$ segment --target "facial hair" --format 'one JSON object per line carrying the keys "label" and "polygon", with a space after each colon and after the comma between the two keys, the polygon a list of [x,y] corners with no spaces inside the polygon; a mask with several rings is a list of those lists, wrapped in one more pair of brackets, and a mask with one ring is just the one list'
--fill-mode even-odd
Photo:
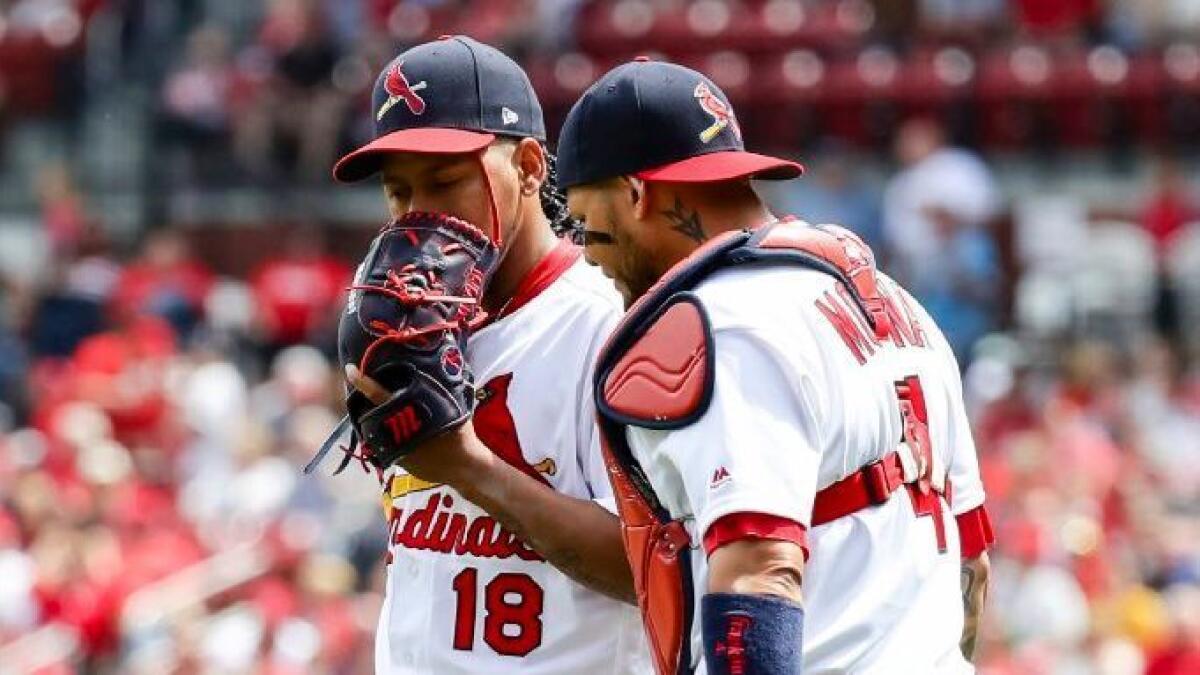
{"label": "facial hair", "polygon": [[620,269],[618,276],[624,287],[623,292],[625,303],[627,309],[642,296],[656,283],[660,276],[653,263],[653,252],[643,247],[626,235],[621,235],[622,230],[617,230],[617,245],[622,253]]}

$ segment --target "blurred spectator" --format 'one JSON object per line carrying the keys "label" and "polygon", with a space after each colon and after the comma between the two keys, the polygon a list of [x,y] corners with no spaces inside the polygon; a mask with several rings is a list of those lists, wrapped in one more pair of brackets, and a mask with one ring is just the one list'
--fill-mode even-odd
{"label": "blurred spectator", "polygon": [[254,58],[264,60],[269,69],[254,102],[239,122],[236,134],[236,147],[243,162],[258,178],[270,178],[282,172],[282,178],[294,177],[309,182],[326,181],[337,149],[339,132],[347,105],[343,95],[333,85],[330,78],[341,53],[315,0],[272,0],[254,50]]}
{"label": "blurred spectator", "polygon": [[28,363],[26,345],[9,332],[0,327],[0,433],[7,433],[22,416],[27,403],[24,384],[24,380]]}
{"label": "blurred spectator", "polygon": [[161,319],[153,316],[138,316],[114,330],[96,334],[82,341],[70,360],[67,371],[63,376],[71,379],[56,383],[68,400],[82,400],[97,406],[103,410],[112,426],[114,436],[124,442],[146,441],[159,450],[173,451],[177,434],[170,425],[166,383],[169,364],[177,352],[177,344],[171,326]]}
{"label": "blurred spectator", "polygon": [[1154,182],[1148,199],[1142,208],[1141,219],[1142,225],[1153,238],[1159,250],[1160,255],[1165,252],[1173,237],[1182,227],[1200,216],[1189,193],[1187,184],[1175,160],[1165,157],[1160,159],[1155,171]]}
{"label": "blurred spectator", "polygon": [[855,232],[882,256],[884,251],[880,209],[880,188],[869,181],[846,149],[835,144],[830,145],[818,148],[812,153],[814,161],[808,166],[805,178],[797,181],[781,181],[774,184],[762,184],[763,188],[770,191],[774,208],[778,213],[795,215],[813,224],[826,223],[839,224]]}
{"label": "blurred spectator", "polygon": [[71,354],[82,340],[102,330],[106,324],[104,315],[105,311],[103,301],[95,296],[90,289],[79,289],[72,284],[69,277],[63,278],[68,270],[58,270],[59,277],[40,295],[33,309],[29,329],[29,337],[35,355],[43,357],[65,357]]}
{"label": "blurred spectator", "polygon": [[1200,672],[1200,590],[1194,585],[1181,585],[1167,589],[1167,600],[1172,622],[1172,631],[1168,642],[1154,652],[1145,671],[1145,675],[1183,675]]}
{"label": "blurred spectator", "polygon": [[42,222],[53,253],[58,256],[69,255],[81,241],[88,227],[87,217],[82,197],[76,187],[66,165],[61,163],[52,163],[44,166],[37,177],[37,190],[41,213]]}
{"label": "blurred spectator", "polygon": [[1145,458],[1148,470],[1153,472],[1162,489],[1168,494],[1182,498],[1200,493],[1200,383],[1192,378],[1180,354],[1165,340],[1147,340],[1137,355],[1134,378],[1128,389],[1129,416],[1138,434],[1137,448]]}
{"label": "blurred spectator", "polygon": [[186,239],[177,231],[165,228],[149,232],[144,242],[140,256],[123,271],[112,299],[112,305],[117,317],[123,319],[149,314],[167,319],[180,337],[186,340],[203,317],[204,302],[213,282],[212,275],[206,266],[191,257]]}
{"label": "blurred spectator", "polygon": [[537,21],[533,23],[537,28],[532,32],[536,47],[543,52],[563,51],[574,46],[574,29],[576,20],[582,8],[588,0],[541,0],[533,3]]}
{"label": "blurred spectator", "polygon": [[875,17],[874,31],[879,38],[897,47],[909,44],[917,33],[922,14],[919,8],[922,0],[871,0],[872,13]]}
{"label": "blurred spectator", "polygon": [[104,329],[107,324],[106,308],[121,273],[121,267],[112,258],[102,231],[93,226],[77,234],[68,249],[62,250],[46,286],[42,288],[32,309],[27,330],[34,355],[41,357],[65,357],[70,355],[82,340]]}
{"label": "blurred spectator", "polygon": [[[17,331],[26,308],[22,306],[27,301],[23,287],[7,275],[0,273],[0,434],[8,433],[26,404],[25,382],[30,346]],[[3,542],[4,524],[0,516],[0,542]]]}
{"label": "blurred spectator", "polygon": [[284,347],[304,342],[331,346],[335,330],[336,309],[345,289],[351,281],[352,272],[344,262],[330,255],[318,230],[311,227],[302,227],[290,232],[279,254],[265,259],[251,275],[250,280],[257,303],[268,353],[273,354]]}
{"label": "blurred spectator", "polygon": [[1103,0],[1056,0],[1052,2],[1041,0],[1014,0],[1012,9],[1019,27],[1031,34],[1038,36],[1077,35],[1096,28],[1097,24],[1103,17]]}
{"label": "blurred spectator", "polygon": [[944,30],[949,29],[960,32],[971,30],[980,30],[995,25],[1005,18],[1006,0],[920,0],[920,14],[922,23],[927,27]]}
{"label": "blurred spectator", "polygon": [[1200,215],[1189,192],[1188,185],[1175,159],[1168,157],[1162,157],[1155,168],[1154,181],[1147,198],[1141,207],[1140,220],[1142,226],[1152,238],[1159,258],[1158,278],[1153,316],[1156,328],[1163,334],[1173,339],[1178,339],[1186,333],[1184,325],[1187,299],[1182,288],[1170,274],[1165,263],[1177,235]]}
{"label": "blurred spectator", "polygon": [[221,162],[231,134],[232,120],[239,105],[238,76],[231,62],[229,37],[222,27],[206,25],[195,29],[188,37],[182,65],[167,77],[162,89],[162,133],[172,147],[181,151],[171,158],[174,163],[184,164],[183,169],[189,175],[196,174],[205,183],[221,176]]}
{"label": "blurred spectator", "polygon": [[1108,9],[1108,23],[1110,31],[1119,42],[1141,47],[1172,39],[1185,39],[1200,26],[1200,4],[1190,0],[1138,0],[1134,2],[1110,2]]}
{"label": "blurred spectator", "polygon": [[56,24],[68,23],[78,31],[80,27],[80,9],[89,14],[101,3],[93,0],[9,0],[2,9],[6,11],[8,20],[12,23],[14,30],[23,31],[46,30]]}
{"label": "blurred spectator", "polygon": [[924,305],[943,330],[961,361],[973,343],[993,327],[1000,284],[998,255],[988,226],[1000,210],[1000,195],[990,171],[978,156],[963,149],[947,147],[942,127],[930,119],[914,119],[901,126],[896,139],[895,152],[902,169],[886,187],[883,205],[883,237],[892,262],[890,269]]}

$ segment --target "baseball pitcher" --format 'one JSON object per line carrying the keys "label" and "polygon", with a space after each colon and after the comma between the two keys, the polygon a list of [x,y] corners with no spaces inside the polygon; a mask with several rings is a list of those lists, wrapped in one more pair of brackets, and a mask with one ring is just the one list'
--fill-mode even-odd
{"label": "baseball pitcher", "polygon": [[516,63],[491,47],[458,35],[414,47],[394,59],[378,78],[372,98],[377,138],[339,161],[333,173],[340,181],[358,181],[378,173],[394,221],[380,232],[359,269],[339,329],[339,352],[350,382],[347,420],[310,466],[314,466],[338,437],[351,431],[345,463],[356,460],[379,473],[389,528],[386,594],[375,643],[378,673],[646,673],[652,669],[633,603],[631,572],[621,550],[619,524],[599,447],[589,386],[592,364],[604,337],[619,318],[620,301],[602,277],[582,261],[579,248],[553,234],[565,221],[565,203],[553,185],[553,158],[547,153],[541,109],[527,77]]}

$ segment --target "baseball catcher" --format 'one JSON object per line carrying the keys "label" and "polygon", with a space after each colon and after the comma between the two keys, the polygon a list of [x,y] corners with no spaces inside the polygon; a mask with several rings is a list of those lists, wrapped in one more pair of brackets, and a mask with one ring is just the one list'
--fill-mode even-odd
{"label": "baseball catcher", "polygon": [[746,152],[731,104],[713,81],[683,66],[640,60],[617,67],[592,86],[570,111],[560,135],[562,181],[573,214],[585,224],[586,257],[614,279],[630,309],[598,358],[594,392],[629,557],[659,673],[794,675],[801,673],[967,673],[988,567],[986,551],[992,538],[957,366],[945,338],[913,297],[875,268],[873,253],[847,229],[775,217],[757,195],[750,179],[793,179],[803,170],[794,161]]}

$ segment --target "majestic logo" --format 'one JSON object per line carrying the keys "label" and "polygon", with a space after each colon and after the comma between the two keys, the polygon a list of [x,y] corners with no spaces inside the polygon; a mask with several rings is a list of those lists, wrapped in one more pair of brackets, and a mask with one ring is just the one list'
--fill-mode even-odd
{"label": "majestic logo", "polygon": [[710,489],[718,487],[728,481],[731,477],[727,469],[723,466],[719,466],[714,472],[713,476],[710,482]]}
{"label": "majestic logo", "polygon": [[729,106],[715,95],[705,83],[701,82],[696,85],[693,94],[704,111],[713,117],[714,121],[711,125],[700,132],[699,137],[703,143],[709,143],[720,133],[727,128],[731,128],[737,138],[741,140],[741,132],[733,113]]}
{"label": "majestic logo", "polygon": [[426,103],[416,92],[426,88],[427,82],[421,81],[410,85],[406,75],[402,72],[403,60],[393,65],[387,72],[384,82],[384,88],[389,97],[381,106],[377,114],[377,122],[394,106],[402,100],[413,115],[422,115],[426,108]]}

